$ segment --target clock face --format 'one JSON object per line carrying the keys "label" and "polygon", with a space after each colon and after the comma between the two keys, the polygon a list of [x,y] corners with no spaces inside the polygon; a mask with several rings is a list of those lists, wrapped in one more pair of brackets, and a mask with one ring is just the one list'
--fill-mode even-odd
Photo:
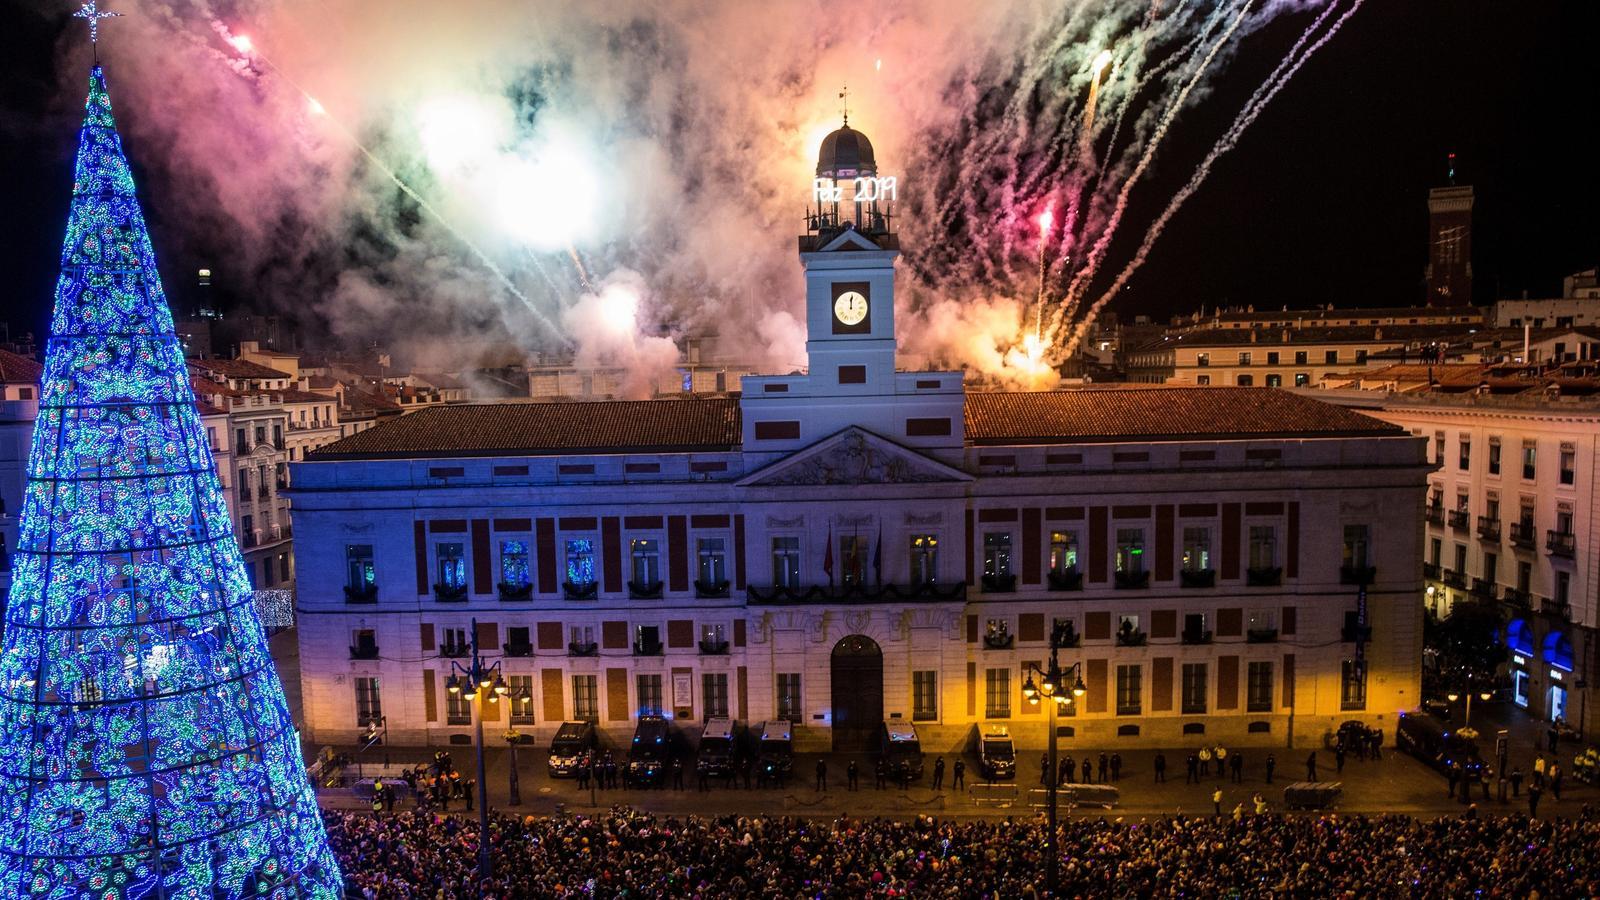
{"label": "clock face", "polygon": [[848,326],[853,326],[862,322],[868,314],[868,300],[863,294],[857,291],[851,290],[840,293],[834,304],[834,315],[839,322]]}

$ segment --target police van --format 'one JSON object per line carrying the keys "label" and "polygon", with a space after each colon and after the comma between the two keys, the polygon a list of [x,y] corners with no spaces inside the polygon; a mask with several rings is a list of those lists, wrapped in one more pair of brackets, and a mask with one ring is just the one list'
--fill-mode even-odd
{"label": "police van", "polygon": [[923,774],[924,762],[919,739],[913,724],[902,721],[889,721],[884,723],[880,731],[880,757],[884,764],[886,773],[892,781],[920,780]]}
{"label": "police van", "polygon": [[735,729],[733,721],[727,718],[713,718],[706,722],[698,745],[696,768],[699,773],[712,777],[725,777],[732,772],[735,745]]}

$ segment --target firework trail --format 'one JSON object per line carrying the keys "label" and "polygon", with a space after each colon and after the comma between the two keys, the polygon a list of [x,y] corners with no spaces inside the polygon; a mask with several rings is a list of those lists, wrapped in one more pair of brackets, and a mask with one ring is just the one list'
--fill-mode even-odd
{"label": "firework trail", "polygon": [[1253,0],[1245,0],[1227,28],[1217,39],[1196,66],[1184,86],[1168,105],[1157,127],[1151,136],[1138,163],[1123,183],[1110,216],[1077,273],[1069,283],[1063,303],[1052,319],[1047,335],[1052,340],[1064,321],[1069,319],[1089,281],[1096,273],[1126,211],[1128,200],[1133,188],[1147,170],[1177,114],[1218,53],[1231,39],[1248,14]]}
{"label": "firework trail", "polygon": [[1305,44],[1337,7],[1337,2],[1331,3],[1304,32],[1289,53],[1248,100],[1228,130],[1203,160],[1188,181],[1174,196],[1149,229],[1136,253],[1113,282],[1073,327],[1057,354],[1062,360],[1071,356],[1103,307],[1111,301],[1146,259],[1150,250],[1169,222],[1187,200],[1204,183],[1216,161],[1231,150],[1260,113],[1312,55],[1336,35],[1345,22],[1360,8],[1364,0],[1355,0],[1309,48]]}

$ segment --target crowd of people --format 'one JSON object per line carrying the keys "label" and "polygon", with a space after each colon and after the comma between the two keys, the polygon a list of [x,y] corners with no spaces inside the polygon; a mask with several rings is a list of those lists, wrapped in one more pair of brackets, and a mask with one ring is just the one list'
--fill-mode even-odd
{"label": "crowd of people", "polygon": [[[843,818],[829,822],[787,817],[662,817],[616,807],[602,816],[492,817],[493,877],[481,883],[477,875],[476,820],[417,812],[377,815],[324,811],[331,840],[344,868],[348,896],[365,900],[509,900],[513,898],[803,898],[890,897],[953,898],[1044,897],[1044,833],[1039,821],[866,820]],[[1466,897],[1475,895],[1553,898],[1600,896],[1600,869],[1590,863],[1591,848],[1600,843],[1600,816],[1587,808],[1577,818],[1558,820],[1479,816],[1475,808],[1460,817],[1437,819],[1360,815],[1167,817],[1145,822],[1079,818],[1061,823],[1060,896],[1234,895]]]}

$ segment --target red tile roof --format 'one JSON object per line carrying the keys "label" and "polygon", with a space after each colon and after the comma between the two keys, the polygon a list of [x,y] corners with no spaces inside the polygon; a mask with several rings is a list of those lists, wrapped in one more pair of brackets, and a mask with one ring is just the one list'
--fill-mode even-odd
{"label": "red tile roof", "polygon": [[0,382],[15,384],[35,384],[40,381],[43,369],[41,364],[30,358],[5,350],[0,350]]}
{"label": "red tile roof", "polygon": [[643,452],[679,452],[724,450],[738,447],[742,436],[738,401],[729,399],[670,399],[664,400],[479,404],[429,407],[357,433],[307,455],[310,460]]}
{"label": "red tile roof", "polygon": [[[968,393],[966,400],[966,431],[969,442],[980,445],[1301,437],[1404,436],[1405,430],[1363,414],[1284,391],[1269,388],[1120,386],[1033,393]],[[712,451],[737,449],[741,442],[741,417],[738,399],[710,399],[472,404],[426,408],[340,440],[309,455],[310,460]]]}
{"label": "red tile roof", "polygon": [[189,361],[191,370],[220,375],[226,378],[247,379],[288,379],[292,377],[289,373],[284,372],[241,359],[194,359]]}
{"label": "red tile roof", "polygon": [[1350,410],[1273,388],[1151,386],[1133,390],[1121,386],[1031,393],[967,393],[965,415],[967,440],[975,445],[1098,442],[1110,440],[1170,441],[1191,439],[1365,436],[1399,435],[1407,433],[1396,426]]}

